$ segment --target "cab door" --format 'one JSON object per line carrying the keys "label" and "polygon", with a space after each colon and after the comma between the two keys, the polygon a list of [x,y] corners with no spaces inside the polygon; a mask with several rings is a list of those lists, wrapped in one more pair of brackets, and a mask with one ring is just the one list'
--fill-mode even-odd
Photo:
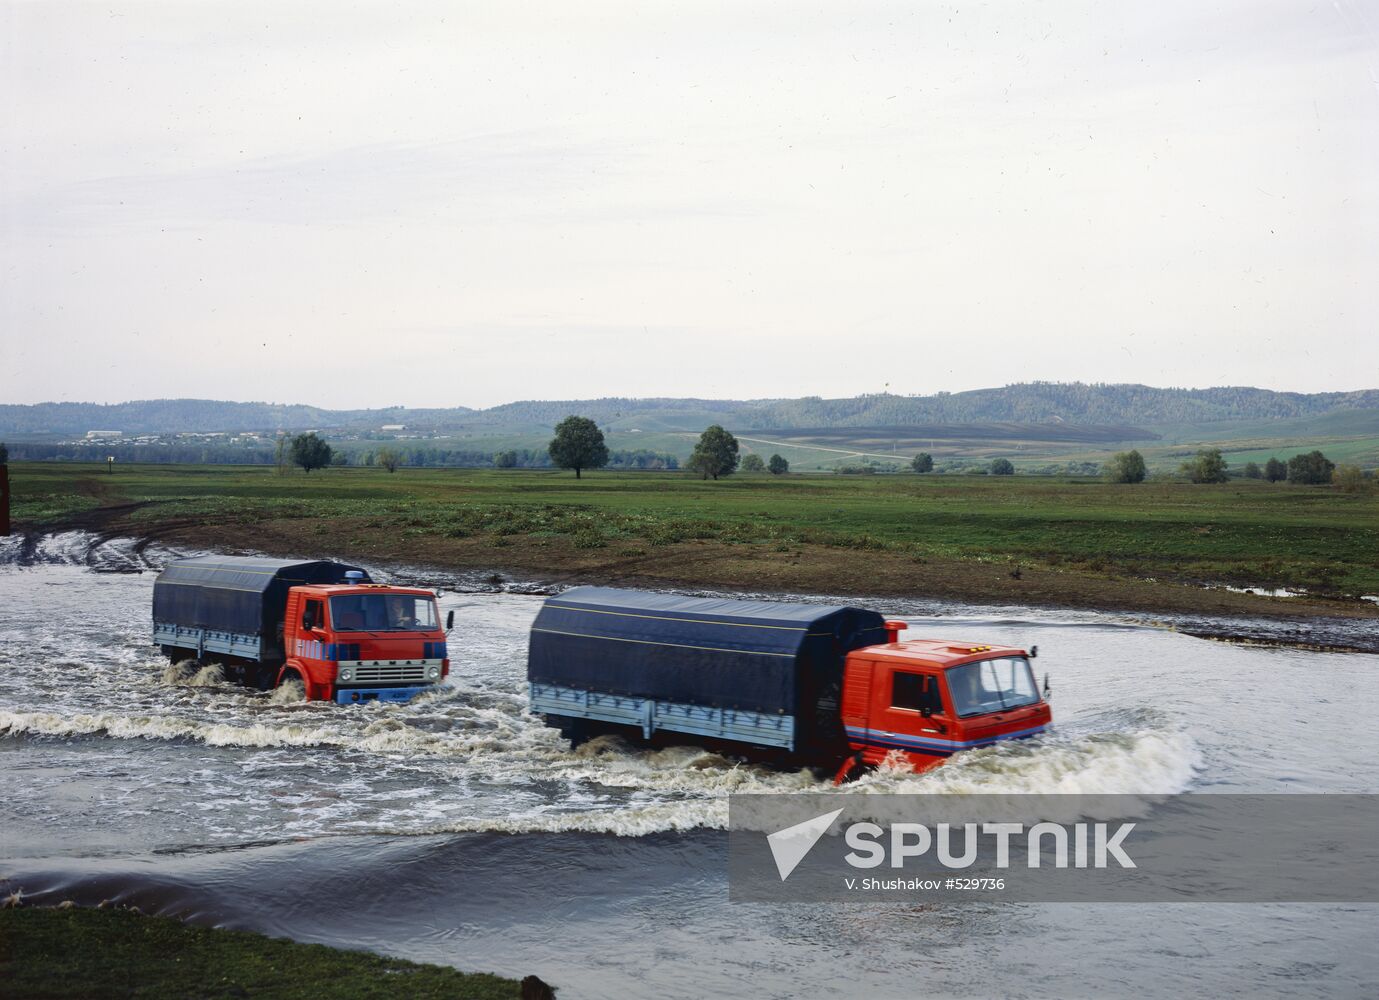
{"label": "cab door", "polygon": [[951,718],[946,709],[938,673],[900,663],[877,663],[878,670],[872,716],[872,740],[886,751],[898,750],[904,752],[917,769],[924,769],[944,761],[956,749]]}
{"label": "cab door", "polygon": [[[332,696],[335,671],[335,648],[326,618],[326,605],[323,598],[304,593],[299,602],[289,602],[289,615],[286,625],[291,640],[288,644],[288,661],[283,673],[298,673],[302,680],[308,700],[328,699]],[[295,603],[297,614],[291,613]]]}

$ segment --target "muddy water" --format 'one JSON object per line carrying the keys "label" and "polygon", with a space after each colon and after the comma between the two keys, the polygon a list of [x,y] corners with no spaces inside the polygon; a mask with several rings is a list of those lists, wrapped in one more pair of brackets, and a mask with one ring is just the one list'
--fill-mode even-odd
{"label": "muddy water", "polygon": [[[1379,970],[1368,944],[1379,930],[1376,908],[1301,906],[1156,906],[768,907],[726,903],[723,855],[727,792],[822,789],[812,773],[772,771],[685,746],[649,753],[607,737],[573,751],[525,712],[524,643],[540,597],[513,593],[444,592],[441,611],[456,610],[454,673],[445,686],[406,705],[328,706],[224,685],[215,671],[167,664],[147,642],[152,571],[167,554],[68,534],[0,566],[0,813],[2,876],[44,899],[120,898],[157,912],[509,974],[537,973],[564,988],[563,997],[742,994],[790,997],[846,991],[870,996],[1175,994],[1224,988],[1274,995],[1373,994]],[[1052,674],[1058,730],[1041,740],[971,752],[924,776],[889,770],[864,779],[862,790],[1006,792],[1379,791],[1379,656],[1226,645],[1092,615],[1007,614],[887,605],[912,623],[911,635],[1040,646],[1039,670]]]}

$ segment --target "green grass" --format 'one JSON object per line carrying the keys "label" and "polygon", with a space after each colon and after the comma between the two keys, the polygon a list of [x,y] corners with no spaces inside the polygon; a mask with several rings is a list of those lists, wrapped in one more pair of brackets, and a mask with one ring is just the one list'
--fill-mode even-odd
{"label": "green grass", "polygon": [[252,933],[194,927],[175,920],[142,916],[123,910],[21,908],[0,911],[0,995],[30,998],[197,998],[201,1000],[258,996],[291,1000],[319,998],[472,998],[476,1000],[517,1000],[518,983],[489,974],[470,974],[443,967],[271,938]]}
{"label": "green grass", "polygon": [[1242,481],[1216,486],[1154,481],[1133,486],[1040,477],[737,475],[716,483],[673,473],[593,472],[578,480],[566,472],[426,469],[334,469],[281,476],[269,467],[125,466],[111,476],[92,466],[34,463],[12,466],[16,519],[36,524],[60,524],[65,503],[154,501],[132,515],[137,526],[185,517],[248,525],[262,518],[317,518],[314,530],[326,536],[338,530],[437,538],[484,537],[501,546],[514,536],[562,539],[577,548],[650,549],[696,538],[750,546],[819,545],[862,552],[876,550],[971,562],[1011,562],[1162,579],[1298,586],[1346,594],[1379,594],[1379,504],[1374,493],[1347,495],[1336,490]]}

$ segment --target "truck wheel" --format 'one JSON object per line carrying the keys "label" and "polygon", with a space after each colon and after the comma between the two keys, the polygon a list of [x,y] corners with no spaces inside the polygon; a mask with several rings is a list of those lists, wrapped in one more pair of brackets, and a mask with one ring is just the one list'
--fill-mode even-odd
{"label": "truck wheel", "polygon": [[839,785],[853,781],[865,774],[871,768],[863,760],[862,753],[858,752],[847,757],[842,763],[836,773],[833,781],[834,785]]}

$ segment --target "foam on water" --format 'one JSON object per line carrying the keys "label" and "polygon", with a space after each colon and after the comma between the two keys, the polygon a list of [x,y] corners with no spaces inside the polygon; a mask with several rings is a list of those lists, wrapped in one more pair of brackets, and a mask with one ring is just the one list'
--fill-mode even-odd
{"label": "foam on water", "polygon": [[[1279,656],[1342,666],[1347,661],[1204,644],[1172,633],[1088,624],[1045,625],[1039,638],[1060,693],[1055,730],[1033,739],[958,754],[941,767],[918,775],[902,764],[882,768],[841,789],[810,769],[773,769],[689,745],[654,749],[616,737],[600,737],[575,749],[527,710],[524,646],[540,598],[510,594],[445,594],[441,611],[457,610],[452,676],[407,704],[340,705],[304,701],[298,685],[263,693],[226,682],[214,667],[166,663],[151,644],[147,621],[153,575],[97,574],[75,563],[0,568],[0,599],[11,613],[0,624],[0,740],[22,737],[32,768],[17,773],[4,817],[53,815],[53,801],[81,814],[69,819],[74,829],[88,821],[174,845],[349,832],[590,831],[627,835],[724,826],[730,793],[1170,793],[1192,788],[1206,768],[1215,787],[1277,788],[1244,768],[1269,771],[1273,733],[1252,734],[1260,704],[1278,704]],[[994,641],[1017,641],[1030,625],[1024,618],[980,627]],[[1352,691],[1367,658],[1361,657],[1336,684]],[[49,553],[80,552],[86,540],[69,538]],[[1248,734],[1223,748],[1220,732]],[[59,769],[47,764],[55,753],[70,755]],[[976,625],[967,619],[952,629],[971,635]]]}
{"label": "foam on water", "polygon": [[278,687],[272,691],[269,699],[272,704],[279,705],[292,704],[304,702],[305,698],[305,687],[299,678],[288,678]]}
{"label": "foam on water", "polygon": [[223,684],[225,680],[223,667],[218,664],[207,664],[199,668],[185,683],[190,687],[215,687]]}
{"label": "foam on water", "polygon": [[1082,733],[1070,736],[1053,733],[1034,740],[1004,743],[956,755],[942,767],[916,775],[901,762],[863,777],[856,784],[858,790],[934,794],[1176,794],[1189,788],[1204,759],[1195,741],[1185,732],[1145,721],[1137,729]]}
{"label": "foam on water", "polygon": [[[697,827],[724,828],[727,820],[726,796],[731,793],[776,794],[797,791],[825,793],[1017,794],[1022,793],[1171,793],[1187,789],[1201,760],[1195,744],[1185,733],[1147,727],[1135,732],[1089,733],[1002,745],[957,755],[938,769],[916,774],[902,766],[882,768],[841,789],[808,770],[779,770],[741,762],[690,745],[647,751],[606,735],[571,751],[555,732],[529,717],[505,715],[494,708],[467,711],[476,724],[431,733],[395,716],[357,720],[363,724],[347,729],[325,713],[308,710],[306,718],[246,725],[201,721],[165,715],[127,716],[111,713],[0,712],[0,733],[193,741],[215,748],[329,748],[363,757],[379,767],[405,762],[411,781],[464,788],[476,782],[515,793],[505,809],[483,812],[464,794],[447,800],[442,787],[434,816],[414,808],[380,810],[368,821],[352,815],[345,828],[414,833],[461,831],[586,831],[632,836]],[[531,803],[525,792],[539,784],[560,789]],[[321,814],[321,832],[333,825]]]}

